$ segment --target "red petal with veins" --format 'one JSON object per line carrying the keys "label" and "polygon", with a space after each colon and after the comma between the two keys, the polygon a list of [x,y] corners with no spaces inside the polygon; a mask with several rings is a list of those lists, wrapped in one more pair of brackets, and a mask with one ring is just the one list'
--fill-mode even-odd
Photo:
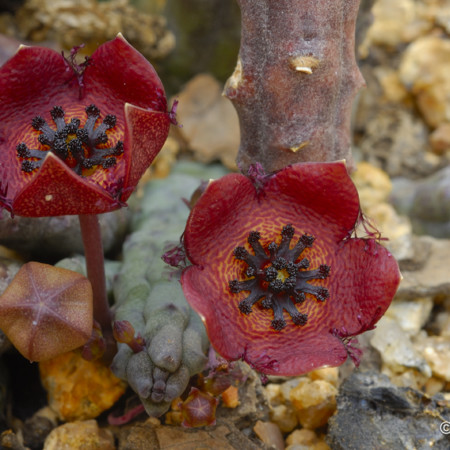
{"label": "red petal with veins", "polygon": [[122,105],[122,115],[124,103],[129,103],[142,108],[166,113],[167,103],[162,83],[155,70],[145,57],[137,51],[119,34],[116,38],[100,46],[91,56],[92,64],[88,65],[84,73],[84,80],[86,81],[85,96],[99,97],[99,92],[105,97],[104,102],[105,108],[110,101]]}
{"label": "red petal with veins", "polygon": [[14,202],[14,213],[21,216],[37,217],[73,214],[97,214],[119,208],[117,202],[108,192],[84,178],[80,177],[55,155],[49,153],[37,174],[33,178],[17,196]]}
{"label": "red petal with veins", "polygon": [[66,68],[64,61],[60,54],[51,49],[40,47],[29,47],[21,46],[15,55],[0,68],[0,116],[0,169],[2,176],[8,183],[8,197],[14,199],[16,195],[30,179],[30,175],[24,176],[15,146],[24,141],[28,143],[25,137],[30,136],[36,144],[38,133],[31,126],[31,120],[36,116],[46,113],[50,116],[49,112],[52,107],[59,104],[78,103],[77,96],[79,91],[65,89],[72,75]]}
{"label": "red petal with veins", "polygon": [[[126,103],[125,107],[126,125],[127,123],[124,156],[126,166],[128,170],[123,181],[125,186],[135,186],[138,182],[143,173],[148,167],[156,156],[166,140],[168,134],[170,123],[168,115],[164,113],[150,111],[134,106]],[[122,201],[126,201],[131,192],[123,194]]]}
{"label": "red petal with veins", "polygon": [[[247,176],[232,174],[211,183],[196,204],[189,217],[184,235],[186,253],[193,264],[183,272],[181,281],[186,298],[203,319],[212,345],[224,357],[230,360],[242,358],[265,374],[297,375],[325,365],[335,366],[344,363],[348,353],[340,338],[360,333],[372,327],[387,309],[397,288],[400,278],[397,264],[388,251],[372,240],[349,238],[359,215],[359,201],[357,192],[343,163],[309,163],[293,165],[275,174],[265,185],[263,191],[257,193]],[[291,223],[295,230],[290,249],[304,233],[316,238],[311,248],[305,248],[299,259],[307,257],[313,270],[323,264],[331,266],[329,278],[311,280],[312,285],[327,288],[330,295],[323,303],[307,292],[305,302],[296,306],[298,312],[308,315],[307,323],[302,326],[295,325],[288,313],[284,312],[286,326],[280,332],[271,327],[274,312],[256,303],[249,314],[240,313],[238,303],[249,295],[249,291],[231,293],[228,282],[233,279],[244,280],[248,264],[235,258],[233,252],[236,247],[244,246],[250,254],[254,253],[246,239],[251,231],[258,231],[261,235],[260,243],[265,249],[273,240],[279,244],[281,229]],[[346,330],[336,337],[335,329]]]}

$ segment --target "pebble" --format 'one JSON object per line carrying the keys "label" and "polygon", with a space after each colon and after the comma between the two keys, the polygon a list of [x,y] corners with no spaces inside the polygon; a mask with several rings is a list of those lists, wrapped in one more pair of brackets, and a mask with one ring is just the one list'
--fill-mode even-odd
{"label": "pebble", "polygon": [[283,433],[290,432],[298,425],[298,421],[296,412],[294,408],[291,404],[281,404],[270,408],[270,420],[278,426]]}
{"label": "pebble", "polygon": [[418,38],[410,45],[403,54],[402,60],[399,69],[400,77],[404,85],[408,88],[415,98],[416,104],[425,122],[433,129],[450,120],[450,114],[448,106],[448,99],[450,95],[450,78],[447,76],[450,69],[450,41],[444,36],[432,34]]}
{"label": "pebble", "polygon": [[415,344],[415,347],[423,357],[431,368],[433,375],[447,382],[450,382],[450,337],[434,336],[429,336],[424,338],[419,338]]}
{"label": "pebble", "polygon": [[445,122],[441,124],[430,134],[429,141],[432,149],[435,154],[441,155],[445,153],[446,151],[450,150],[450,123]]}
{"label": "pebble", "polygon": [[382,359],[383,365],[393,373],[401,373],[408,369],[415,368],[428,378],[431,377],[431,369],[423,357],[414,347],[408,335],[393,318],[384,316],[378,323],[373,333],[370,343],[380,354]]}
{"label": "pebble", "polygon": [[389,368],[383,367],[383,373],[389,376],[390,381],[396,386],[401,387],[407,387],[419,390],[422,390],[430,378],[419,371],[415,369],[406,369],[400,373],[391,371]]}
{"label": "pebble", "polygon": [[268,446],[277,450],[284,450],[285,448],[283,437],[279,428],[277,425],[271,422],[265,422],[258,420],[255,424],[253,428],[255,433],[262,442]]}
{"label": "pebble", "polygon": [[276,383],[268,383],[264,388],[265,394],[268,402],[272,405],[278,405],[284,402],[283,396],[281,392],[281,385]]}
{"label": "pebble", "polygon": [[100,429],[95,419],[86,421],[76,421],[71,423],[67,423],[53,430],[47,437],[44,444],[44,450],[85,450],[89,449],[104,450],[115,450],[114,438],[113,434],[108,429]]}
{"label": "pebble", "polygon": [[328,450],[329,446],[322,440],[321,440],[313,430],[305,429],[298,429],[289,434],[285,441],[287,445],[286,450]]}
{"label": "pebble", "polygon": [[422,298],[417,298],[411,301],[403,300],[394,301],[386,312],[386,316],[394,320],[408,335],[412,336],[418,333],[423,327],[428,320],[433,306],[433,300],[429,297]]}
{"label": "pebble", "polygon": [[291,401],[290,397],[292,389],[293,389],[299,386],[304,383],[308,382],[309,378],[305,376],[301,376],[303,377],[298,377],[292,378],[284,382],[280,385],[280,392],[281,402],[283,403],[287,401]]}
{"label": "pebble", "polygon": [[326,367],[328,368],[317,369],[312,371],[308,373],[309,378],[314,381],[315,380],[322,380],[326,381],[336,387],[338,386],[339,378],[339,367]]}
{"label": "pebble", "polygon": [[[352,174],[352,178],[358,189],[362,209],[365,215],[369,220],[381,234],[389,239],[383,243],[394,255],[399,260],[412,258],[413,249],[412,242],[412,226],[410,221],[407,217],[399,215],[391,204],[388,203],[389,197],[392,190],[392,184],[387,173],[371,164],[364,162],[360,162],[357,166],[357,170]],[[357,231],[358,235],[363,236],[367,234],[362,224]]]}
{"label": "pebble", "polygon": [[173,135],[178,136],[185,146],[194,153],[196,160],[206,163],[219,159],[227,168],[236,169],[235,159],[239,148],[240,137],[238,116],[231,102],[222,95],[222,86],[212,75],[200,74],[187,83],[184,89],[177,97],[179,104],[177,110],[177,119],[183,127],[174,129]]}
{"label": "pebble", "polygon": [[445,389],[445,382],[442,380],[438,379],[434,377],[432,377],[426,381],[424,388],[425,388],[425,393],[430,396],[433,396]]}
{"label": "pebble", "polygon": [[410,41],[430,27],[430,25],[425,21],[418,20],[415,0],[398,0],[394,2],[387,0],[378,0],[373,7],[372,11],[374,16],[373,24],[368,31],[365,46],[372,45],[382,46],[389,49],[393,49]]}
{"label": "pebble", "polygon": [[86,420],[94,418],[115,404],[125,391],[125,383],[114,376],[109,368],[99,361],[85,361],[78,352],[70,352],[39,364],[42,384],[47,391],[49,406],[58,413],[60,419],[64,421]]}
{"label": "pebble", "polygon": [[329,418],[336,411],[336,399],[337,389],[329,382],[322,380],[317,380],[313,381],[307,378],[307,381],[302,383],[290,391],[290,399],[297,411],[297,418],[302,427],[310,429],[315,429],[326,424]]}
{"label": "pebble", "polygon": [[352,178],[358,190],[361,204],[364,209],[371,207],[387,200],[392,189],[392,184],[388,175],[381,169],[367,162],[362,161],[357,164],[357,169],[352,174]]}

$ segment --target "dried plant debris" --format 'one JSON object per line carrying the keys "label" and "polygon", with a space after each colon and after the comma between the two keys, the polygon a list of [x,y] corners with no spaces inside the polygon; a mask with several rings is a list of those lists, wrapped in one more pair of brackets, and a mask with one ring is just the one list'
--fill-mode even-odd
{"label": "dried plant debris", "polygon": [[[167,56],[173,49],[175,45],[175,36],[167,29],[166,20],[161,16],[145,14],[129,4],[128,0],[115,0],[104,2],[93,0],[26,0],[22,7],[18,10],[15,17],[8,15],[7,24],[14,20],[17,35],[21,38],[29,41],[38,42],[47,41],[59,43],[62,48],[69,49],[82,43],[86,44],[85,50],[89,53],[101,43],[114,38],[119,31],[126,37],[128,41],[149,59],[158,59]],[[3,32],[12,32],[6,28]]]}

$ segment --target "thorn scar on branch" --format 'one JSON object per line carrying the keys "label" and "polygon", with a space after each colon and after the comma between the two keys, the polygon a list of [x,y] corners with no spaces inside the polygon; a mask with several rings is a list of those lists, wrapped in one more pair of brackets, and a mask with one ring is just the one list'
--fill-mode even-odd
{"label": "thorn scar on branch", "polygon": [[303,55],[297,55],[289,58],[289,65],[292,70],[303,73],[308,74],[312,74],[315,69],[319,66],[320,62],[317,58],[309,55],[301,56]]}

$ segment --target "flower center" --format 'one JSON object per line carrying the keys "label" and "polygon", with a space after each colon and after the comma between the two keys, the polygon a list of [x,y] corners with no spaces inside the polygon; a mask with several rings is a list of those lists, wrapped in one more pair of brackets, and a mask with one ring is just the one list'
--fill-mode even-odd
{"label": "flower center", "polygon": [[94,128],[96,123],[100,116],[100,110],[92,103],[85,108],[87,119],[84,126],[80,129],[80,119],[72,118],[68,124],[65,120],[65,113],[61,106],[54,106],[50,112],[56,126],[56,130],[50,127],[40,115],[33,118],[31,124],[34,129],[41,132],[37,140],[49,150],[31,149],[23,142],[16,147],[18,157],[24,159],[21,169],[25,172],[31,172],[40,167],[48,152],[52,152],[69,165],[78,175],[82,175],[83,169],[91,169],[95,166],[101,166],[106,169],[116,165],[116,157],[123,153],[123,141],[118,141],[115,147],[108,148],[104,147],[108,140],[106,131],[116,126],[116,116],[107,114],[100,125]]}
{"label": "flower center", "polygon": [[282,238],[279,245],[272,241],[265,250],[260,243],[261,236],[258,231],[251,231],[248,237],[248,242],[254,251],[254,255],[250,254],[244,247],[236,247],[233,253],[235,258],[246,262],[248,266],[245,273],[247,279],[242,281],[235,279],[228,282],[231,293],[238,293],[242,291],[250,291],[249,296],[242,300],[238,306],[242,313],[249,314],[254,304],[261,300],[261,304],[264,308],[273,310],[274,316],[271,326],[278,331],[282,330],[286,325],[283,315],[283,310],[287,311],[296,325],[305,325],[307,321],[307,314],[303,314],[298,311],[295,305],[306,301],[305,293],[311,294],[318,300],[324,302],[329,296],[329,291],[325,287],[308,284],[309,280],[328,278],[330,266],[321,264],[318,269],[308,270],[310,262],[306,257],[298,261],[305,248],[311,248],[315,238],[305,234],[300,237],[294,247],[290,249],[290,244],[295,232],[293,225],[289,224],[283,227],[281,234]]}

